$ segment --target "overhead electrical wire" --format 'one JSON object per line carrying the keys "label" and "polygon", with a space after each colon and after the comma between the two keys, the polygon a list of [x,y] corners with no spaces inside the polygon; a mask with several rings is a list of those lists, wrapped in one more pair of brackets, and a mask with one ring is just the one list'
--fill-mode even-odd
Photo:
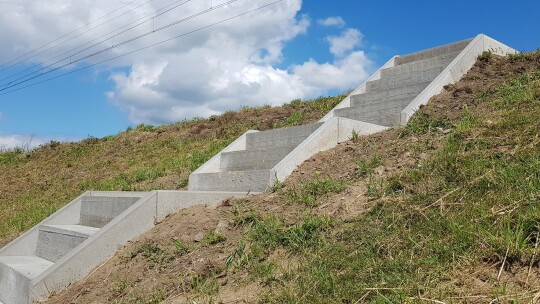
{"label": "overhead electrical wire", "polygon": [[[12,67],[16,65],[20,64],[41,54],[51,49],[63,44],[76,38],[82,35],[124,15],[155,0],[150,0],[131,9],[123,13],[88,30],[60,43],[50,47],[30,57],[17,61],[17,60],[22,58],[33,53],[54,43],[84,28],[114,13],[140,0],[134,0],[94,20],[51,41],[41,46],[8,61],[0,65],[0,71],[3,71]],[[11,63],[15,61],[18,62]]]}
{"label": "overhead electrical wire", "polygon": [[[240,0],[230,0],[221,4],[199,12],[161,27],[128,39],[101,50],[82,57],[75,60],[71,60],[73,55],[77,55],[101,43],[98,43],[94,45],[55,62],[39,69],[33,72],[18,78],[2,85],[0,92],[34,79],[81,61],[98,55],[126,44],[140,39],[173,26],[195,18],[233,3]],[[41,71],[49,69],[54,66],[56,67],[32,77],[28,77]],[[59,64],[62,62],[69,59],[69,63]],[[55,65],[60,64],[59,67]],[[190,2],[189,0],[184,3]],[[126,30],[120,33],[128,31]]]}
{"label": "overhead electrical wire", "polygon": [[245,12],[236,15],[190,31],[184,33],[149,45],[135,50],[100,61],[77,69],[52,77],[35,82],[21,87],[10,90],[6,92],[1,92],[5,89],[0,90],[0,96],[4,95],[27,88],[62,77],[71,74],[114,60],[152,47],[183,37],[212,27],[235,19],[260,10],[276,4],[284,0],[278,0]]}
{"label": "overhead electrical wire", "polygon": [[[11,75],[1,78],[0,81],[12,78],[25,72],[31,70],[44,64],[46,64],[64,55],[81,48],[95,41],[100,40],[100,41],[89,46],[75,53],[73,53],[49,65],[51,66],[69,59],[72,57],[101,44],[119,35],[129,31],[135,28],[169,12],[193,0],[178,0],[161,8],[150,14],[141,17],[112,31],[91,40],[76,47],[61,53],[42,63],[38,63]],[[151,15],[155,15],[150,17],[146,20],[138,23],[135,25],[119,33],[114,33]],[[44,69],[43,68],[26,74],[22,78],[32,75]]]}

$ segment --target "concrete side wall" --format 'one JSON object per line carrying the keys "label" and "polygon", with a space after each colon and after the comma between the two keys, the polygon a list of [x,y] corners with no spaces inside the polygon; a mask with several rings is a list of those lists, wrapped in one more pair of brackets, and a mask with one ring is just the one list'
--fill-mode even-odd
{"label": "concrete side wall", "polygon": [[[246,149],[246,138],[247,134],[259,132],[254,130],[249,130],[238,138],[225,148],[192,173],[189,178],[191,181],[191,175],[200,173],[219,172],[220,168],[220,160],[222,152],[230,152],[244,150]],[[190,187],[190,185],[187,186]]]}
{"label": "concrete side wall", "polygon": [[481,53],[485,51],[490,51],[499,55],[503,55],[516,52],[515,50],[485,35],[480,34],[471,41],[465,48],[449,65],[441,74],[434,79],[432,83],[425,88],[401,113],[401,125],[405,125],[412,116],[417,111],[420,106],[428,103],[431,97],[440,93],[445,85],[454,83],[460,80],[462,76],[466,74],[474,64]]}
{"label": "concrete side wall", "polygon": [[353,129],[360,135],[364,135],[376,133],[388,129],[385,127],[358,121],[342,118],[332,117],[322,126],[314,132],[294,150],[290,153],[272,169],[275,173],[274,178],[280,181],[284,181],[300,164],[317,153],[333,148],[339,143],[350,139]]}
{"label": "concrete side wall", "polygon": [[170,214],[177,212],[180,210],[196,205],[217,203],[229,198],[239,198],[246,197],[247,193],[245,192],[198,192],[176,191],[157,191],[157,197],[156,218],[159,223],[161,221]]}
{"label": "concrete side wall", "polygon": [[394,56],[368,78],[358,87],[354,90],[335,107],[328,113],[324,117],[319,120],[319,122],[324,122],[335,116],[334,114],[334,110],[349,107],[351,106],[351,97],[360,94],[366,93],[366,82],[377,80],[381,78],[381,72],[383,69],[390,68],[395,66],[395,59],[399,56]]}

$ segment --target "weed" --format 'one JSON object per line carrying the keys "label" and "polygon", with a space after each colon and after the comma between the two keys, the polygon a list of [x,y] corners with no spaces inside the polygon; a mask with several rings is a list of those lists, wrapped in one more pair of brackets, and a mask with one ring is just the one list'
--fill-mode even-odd
{"label": "weed", "polygon": [[203,242],[210,245],[214,245],[225,241],[226,239],[226,238],[223,234],[214,232],[210,232],[204,236]]}
{"label": "weed", "polygon": [[298,187],[289,189],[286,194],[288,202],[292,204],[302,204],[311,207],[317,206],[317,199],[322,196],[332,193],[339,193],[343,191],[347,186],[342,182],[336,181],[331,178],[323,179],[318,178],[315,180],[307,183],[303,183]]}
{"label": "weed", "polygon": [[373,170],[378,167],[382,164],[382,162],[379,156],[375,155],[368,160],[362,159],[360,159],[357,163],[357,165],[355,170],[355,174],[360,177],[373,174]]}
{"label": "weed", "polygon": [[248,253],[246,252],[246,248],[245,244],[240,244],[226,259],[225,263],[228,269],[229,268],[240,268],[246,265],[250,262],[250,257]]}
{"label": "weed", "polygon": [[489,51],[485,51],[480,55],[479,55],[478,59],[483,62],[490,62],[493,56],[491,52]]}
{"label": "weed", "polygon": [[354,143],[357,143],[359,139],[359,133],[354,130],[353,130],[351,134],[350,140]]}

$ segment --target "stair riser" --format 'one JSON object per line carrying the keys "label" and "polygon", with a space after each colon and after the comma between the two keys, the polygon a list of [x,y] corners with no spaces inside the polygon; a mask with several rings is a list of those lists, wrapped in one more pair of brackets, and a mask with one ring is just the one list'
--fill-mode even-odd
{"label": "stair riser", "polygon": [[381,70],[381,78],[397,76],[398,75],[407,75],[413,73],[425,71],[438,68],[443,69],[447,67],[455,58],[460,53],[453,53],[448,55],[425,59],[420,61],[413,62],[403,65],[399,65]]}
{"label": "stair riser", "polygon": [[371,113],[359,113],[354,111],[350,112],[343,111],[335,115],[341,117],[352,119],[356,120],[375,124],[383,126],[394,127],[400,125],[400,113],[393,112],[389,113],[385,111],[385,113],[379,113],[375,112]]}
{"label": "stair riser", "polygon": [[135,203],[135,202],[141,198],[129,197],[84,197],[81,206],[80,226],[81,225],[99,228],[104,226]]}
{"label": "stair riser", "polygon": [[319,124],[307,125],[282,129],[247,134],[246,139],[246,144],[247,150],[280,148],[286,146],[295,146],[299,144],[313,132],[321,126],[320,122]]}
{"label": "stair riser", "polygon": [[50,261],[55,262],[62,258],[66,254],[72,250],[83,242],[88,239],[88,237],[84,237],[72,235],[53,232],[47,231],[40,231],[38,239],[38,244],[37,251],[36,255]]}
{"label": "stair riser", "polygon": [[417,84],[394,89],[389,90],[381,92],[370,92],[351,96],[351,104],[355,105],[359,105],[363,104],[380,102],[380,100],[386,99],[403,97],[407,97],[411,95],[417,95],[426,88],[429,82],[425,82],[423,83]]}
{"label": "stair riser", "polygon": [[385,98],[370,100],[351,100],[351,107],[367,107],[376,106],[382,104],[396,104],[396,105],[400,104],[406,107],[417,95],[418,97],[419,92],[412,93],[399,96]]}
{"label": "stair riser", "polygon": [[367,82],[366,85],[367,92],[380,91],[388,89],[392,89],[397,87],[401,87],[405,85],[409,85],[416,84],[424,82],[431,81],[437,77],[441,73],[443,69],[437,69],[416,73],[409,75],[400,75],[395,77],[385,78],[378,80]]}
{"label": "stair riser", "polygon": [[424,59],[441,55],[448,54],[463,50],[471,41],[471,39],[466,40],[439,47],[426,50],[399,57],[396,58],[396,65],[399,65]]}
{"label": "stair riser", "polygon": [[283,148],[277,148],[268,150],[256,151],[252,151],[248,150],[244,151],[230,152],[221,154],[220,167],[220,171],[230,171],[253,170],[270,169],[294,149],[294,147],[287,147]]}

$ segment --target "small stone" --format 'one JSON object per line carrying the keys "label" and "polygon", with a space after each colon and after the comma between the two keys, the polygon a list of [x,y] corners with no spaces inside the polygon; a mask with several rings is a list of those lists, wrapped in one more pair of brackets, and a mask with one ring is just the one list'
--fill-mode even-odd
{"label": "small stone", "polygon": [[214,232],[217,233],[221,233],[227,230],[229,226],[228,222],[223,220],[220,220]]}
{"label": "small stone", "polygon": [[442,134],[447,134],[451,132],[451,129],[446,129],[442,131],[444,133]]}
{"label": "small stone", "polygon": [[202,231],[198,233],[193,237],[193,241],[196,242],[201,242],[204,238],[205,235]]}

